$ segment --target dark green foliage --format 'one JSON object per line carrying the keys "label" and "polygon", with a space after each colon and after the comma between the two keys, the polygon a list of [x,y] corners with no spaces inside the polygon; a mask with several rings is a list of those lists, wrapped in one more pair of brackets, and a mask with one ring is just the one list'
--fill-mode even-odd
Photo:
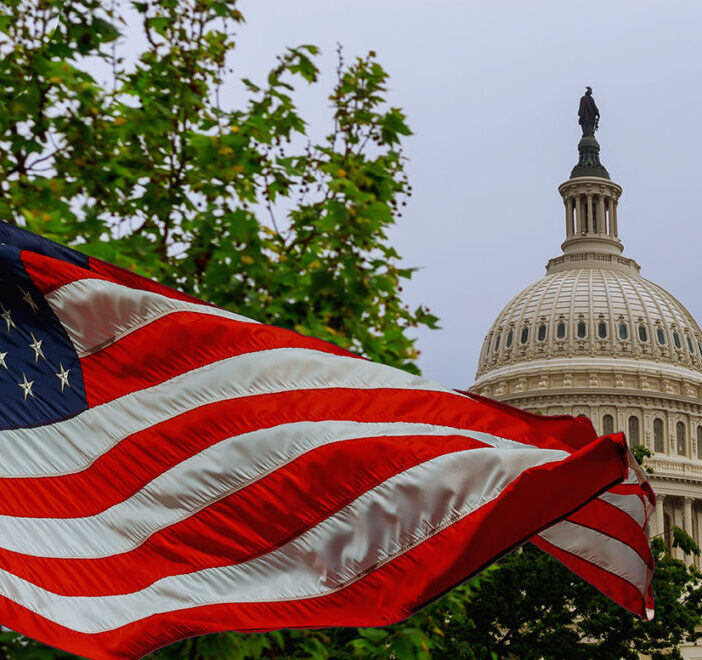
{"label": "dark green foliage", "polygon": [[[652,545],[657,567],[654,576],[654,590],[656,598],[656,618],[651,622],[645,622],[623,610],[550,557],[529,544],[501,561],[489,580],[482,582],[479,591],[466,604],[465,620],[456,619],[445,630],[447,639],[461,640],[450,651],[457,654],[466,646],[479,657],[488,657],[492,651],[500,657],[571,659],[591,660],[594,656],[602,660],[637,659],[641,653],[657,658],[680,658],[676,645],[701,637],[694,629],[701,623],[702,592],[699,585],[700,572],[666,553],[661,539],[654,539]],[[676,528],[676,538],[691,540],[683,531]]]}

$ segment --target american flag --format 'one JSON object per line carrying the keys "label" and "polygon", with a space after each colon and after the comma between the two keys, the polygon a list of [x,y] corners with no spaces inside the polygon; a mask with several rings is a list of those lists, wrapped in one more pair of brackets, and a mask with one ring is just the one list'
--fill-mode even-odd
{"label": "american flag", "polygon": [[654,497],[619,433],[598,439],[588,420],[533,415],[364,359],[325,342],[252,321],[1,222],[0,244],[0,623],[47,644],[96,659],[136,658],[180,638],[221,630],[260,631],[287,627],[378,626],[400,621],[529,539],[631,611],[650,619],[652,560],[646,534]]}

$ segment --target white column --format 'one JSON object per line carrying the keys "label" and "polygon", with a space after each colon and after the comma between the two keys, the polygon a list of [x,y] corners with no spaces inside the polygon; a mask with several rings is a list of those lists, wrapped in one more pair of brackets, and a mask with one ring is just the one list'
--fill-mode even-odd
{"label": "white column", "polygon": [[566,212],[566,238],[570,238],[573,234],[573,202],[572,197],[568,196],[565,200]]}
{"label": "white column", "polygon": [[613,230],[613,234],[614,236],[618,236],[617,210],[618,203],[615,199],[612,209],[613,207],[612,224]]}
{"label": "white column", "polygon": [[660,536],[663,541],[664,539],[665,532],[664,525],[664,507],[665,495],[661,494],[656,494],[655,523],[655,528],[653,536]]}
{"label": "white column", "polygon": [[593,204],[592,203],[592,194],[587,194],[587,229],[588,233],[593,233],[594,231]]}
{"label": "white column", "polygon": [[[676,497],[673,501],[672,517],[671,515],[673,525],[684,529],[684,520],[683,518],[684,514],[682,510],[678,506],[679,501]],[[673,557],[680,560],[685,560],[685,555],[679,547],[675,547],[673,550]]]}
{"label": "white column", "polygon": [[582,208],[582,200],[580,196],[576,195],[574,198],[576,215],[576,230],[578,234],[584,233],[583,217]]}
{"label": "white column", "polygon": [[[692,517],[692,509],[693,497],[684,497],[683,522],[683,528],[687,534],[694,538],[693,536]],[[692,555],[686,555],[685,558],[686,563],[691,563],[692,559]]]}
{"label": "white column", "polygon": [[611,237],[616,237],[616,233],[614,229],[614,220],[613,222],[614,214],[614,202],[612,197],[609,197],[607,201],[608,203],[608,223],[609,233]]}
{"label": "white column", "polygon": [[603,234],[607,234],[607,226],[605,213],[604,198],[601,194],[598,197],[598,211],[597,215],[598,227],[598,233]]}

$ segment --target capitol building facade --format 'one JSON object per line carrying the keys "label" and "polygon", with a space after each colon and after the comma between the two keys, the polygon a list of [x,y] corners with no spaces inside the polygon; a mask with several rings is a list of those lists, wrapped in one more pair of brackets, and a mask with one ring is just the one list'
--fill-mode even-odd
{"label": "capitol building facade", "polygon": [[[650,480],[657,497],[656,513],[650,529],[651,536],[662,535],[670,547],[672,526],[682,527],[701,545],[702,523],[702,333],[696,321],[673,295],[641,275],[639,263],[623,255],[617,210],[622,188],[613,181],[599,159],[599,146],[593,135],[580,139],[578,164],[558,190],[564,202],[565,235],[561,254],[548,261],[545,277],[525,288],[506,304],[489,329],[479,356],[476,379],[471,391],[529,410],[551,415],[567,414],[588,416],[600,434],[623,430],[631,446],[644,445],[654,453],[645,463],[654,470]],[[676,549],[677,558],[693,561]]]}

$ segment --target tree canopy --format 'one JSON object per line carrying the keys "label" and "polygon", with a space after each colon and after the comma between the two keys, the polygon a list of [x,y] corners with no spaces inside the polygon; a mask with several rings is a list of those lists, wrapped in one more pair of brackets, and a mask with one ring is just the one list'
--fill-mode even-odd
{"label": "tree canopy", "polygon": [[[436,320],[424,306],[411,311],[400,300],[401,283],[412,275],[387,240],[386,229],[396,221],[410,192],[400,140],[411,133],[402,111],[386,103],[387,75],[372,52],[346,63],[339,52],[336,82],[326,93],[330,104],[329,131],[319,144],[307,137],[307,125],[294,104],[295,86],[318,83],[317,47],[309,44],[287,49],[275,59],[265,81],[243,80],[236,94],[223,94],[225,84],[233,85],[234,35],[244,21],[235,1],[204,0],[132,2],[131,31],[141,30],[147,48],[129,65],[119,51],[120,7],[88,0],[64,3],[53,37],[50,32],[60,1],[24,2],[2,2],[0,96],[0,217],[46,236],[170,284],[243,315],[327,339],[376,360],[415,372],[417,352],[408,330],[415,325],[436,326]],[[97,64],[110,69],[112,81],[103,86],[90,74]]]}

